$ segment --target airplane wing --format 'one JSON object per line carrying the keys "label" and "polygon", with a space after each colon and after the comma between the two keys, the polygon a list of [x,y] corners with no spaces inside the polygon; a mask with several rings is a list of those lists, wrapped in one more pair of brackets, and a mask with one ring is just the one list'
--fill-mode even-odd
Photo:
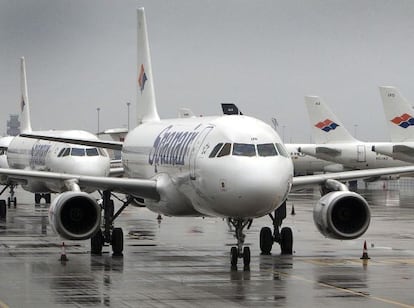
{"label": "airplane wing", "polygon": [[58,137],[43,135],[38,135],[29,133],[20,134],[21,137],[36,139],[48,140],[51,141],[82,145],[89,146],[98,147],[116,150],[122,150],[122,148],[123,142],[113,141],[96,140],[76,139],[62,137]]}
{"label": "airplane wing", "polygon": [[407,155],[413,155],[414,157],[414,148],[409,146],[403,145],[398,145],[398,144],[393,146],[393,152],[396,153],[401,153]]}
{"label": "airplane wing", "polygon": [[321,184],[324,184],[326,180],[331,179],[342,181],[354,180],[358,179],[369,178],[379,176],[391,175],[400,174],[408,174],[414,172],[414,166],[404,166],[406,167],[401,167],[381,168],[365,170],[357,170],[340,172],[323,174],[304,176],[298,176],[293,178],[292,186],[295,188],[300,188],[305,186],[309,186]]}
{"label": "airplane wing", "polygon": [[6,181],[9,179],[22,182],[26,179],[35,178],[47,181],[60,181],[63,183],[71,181],[75,181],[80,186],[88,187],[98,189],[106,189],[117,192],[128,194],[133,194],[137,196],[154,200],[159,200],[160,196],[157,187],[157,181],[148,179],[135,179],[111,177],[105,177],[85,176],[61,173],[38,171],[33,171],[13,169],[8,169],[0,168],[0,182]]}
{"label": "airplane wing", "polygon": [[341,151],[333,148],[327,147],[325,147],[319,146],[315,148],[316,155],[317,154],[325,154],[331,156],[336,156],[341,154]]}

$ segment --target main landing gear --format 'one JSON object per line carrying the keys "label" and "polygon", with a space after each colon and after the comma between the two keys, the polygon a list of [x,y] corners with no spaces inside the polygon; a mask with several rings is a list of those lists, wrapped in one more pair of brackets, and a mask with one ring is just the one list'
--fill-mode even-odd
{"label": "main landing gear", "polygon": [[40,205],[42,199],[44,199],[46,204],[50,204],[51,202],[51,194],[49,193],[35,193],[35,205]]}
{"label": "main landing gear", "polygon": [[102,229],[99,230],[91,239],[91,254],[98,255],[102,255],[102,249],[105,244],[109,244],[112,246],[113,256],[123,256],[123,249],[124,245],[123,238],[123,232],[122,228],[114,228],[113,223],[114,221],[129,204],[133,201],[133,197],[128,197],[127,201],[124,201],[122,206],[114,215],[114,202],[111,198],[111,192],[107,190],[102,192],[102,208],[104,212],[103,223]]}
{"label": "main landing gear", "polygon": [[228,222],[235,227],[235,236],[237,240],[237,247],[232,247],[230,252],[231,264],[231,270],[237,270],[237,263],[239,258],[243,258],[244,270],[246,271],[250,270],[250,247],[243,247],[245,236],[243,230],[247,225],[247,229],[249,229],[252,223],[252,219],[236,219],[228,218]]}
{"label": "main landing gear", "polygon": [[263,227],[260,232],[260,247],[262,254],[268,255],[271,251],[273,243],[275,242],[279,243],[281,250],[281,254],[287,254],[291,255],[293,251],[293,236],[291,228],[287,227],[283,228],[279,231],[281,225],[283,221],[286,217],[286,201],[280,207],[275,210],[274,215],[270,214],[268,215],[272,220],[274,229],[272,234],[270,227]]}
{"label": "main landing gear", "polygon": [[16,185],[12,184],[8,184],[0,191],[0,195],[2,195],[9,187],[9,196],[7,199],[7,203],[6,200],[0,200],[0,219],[2,219],[6,218],[7,212],[7,208],[10,208],[13,204],[15,209],[17,205],[17,199],[15,195],[15,191],[14,190]]}

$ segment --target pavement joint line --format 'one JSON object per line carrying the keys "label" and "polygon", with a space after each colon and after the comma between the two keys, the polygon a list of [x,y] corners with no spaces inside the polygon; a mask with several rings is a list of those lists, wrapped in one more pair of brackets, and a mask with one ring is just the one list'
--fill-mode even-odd
{"label": "pavement joint line", "polygon": [[395,306],[407,308],[414,308],[414,305],[407,304],[399,302],[393,300],[372,295],[346,288],[344,288],[329,284],[321,282],[319,282],[299,276],[295,275],[290,275],[289,273],[273,270],[272,272],[289,279],[295,279],[301,281],[307,282],[308,283],[315,284],[315,283],[323,287],[333,289],[358,296],[376,300],[384,303],[391,304]]}

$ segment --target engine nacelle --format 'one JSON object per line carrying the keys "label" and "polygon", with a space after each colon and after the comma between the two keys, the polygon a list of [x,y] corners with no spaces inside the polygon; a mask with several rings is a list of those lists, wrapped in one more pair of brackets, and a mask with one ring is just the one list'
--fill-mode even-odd
{"label": "engine nacelle", "polygon": [[68,191],[57,196],[51,205],[49,211],[49,220],[53,230],[63,238],[71,240],[82,240],[90,238],[99,230],[101,222],[101,208],[91,196],[84,192],[78,192]]}
{"label": "engine nacelle", "polygon": [[367,202],[363,197],[356,193],[348,191],[334,191],[323,196],[318,202],[314,208],[313,217],[318,230],[324,235],[330,238],[344,240],[357,238],[364,234],[368,227],[370,222],[370,210]]}

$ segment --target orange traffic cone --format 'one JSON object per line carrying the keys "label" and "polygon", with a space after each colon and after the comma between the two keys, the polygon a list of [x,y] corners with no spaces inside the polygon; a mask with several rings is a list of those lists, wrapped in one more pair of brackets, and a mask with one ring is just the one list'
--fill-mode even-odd
{"label": "orange traffic cone", "polygon": [[292,204],[291,215],[295,216],[293,215],[297,214],[295,212],[294,204]]}
{"label": "orange traffic cone", "polygon": [[66,255],[65,246],[64,242],[62,242],[62,249],[60,259],[60,261],[68,261],[68,259]]}
{"label": "orange traffic cone", "polygon": [[366,240],[365,242],[364,240],[363,253],[360,259],[363,260],[367,260],[371,258],[368,255]]}

